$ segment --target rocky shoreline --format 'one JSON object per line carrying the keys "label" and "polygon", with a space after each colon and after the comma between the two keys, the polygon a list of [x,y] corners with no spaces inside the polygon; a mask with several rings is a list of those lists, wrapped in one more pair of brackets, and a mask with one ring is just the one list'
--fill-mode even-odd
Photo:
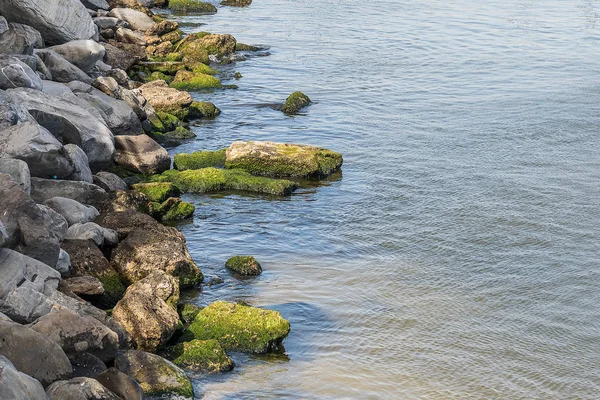
{"label": "rocky shoreline", "polygon": [[[274,196],[288,196],[301,185],[301,180],[325,178],[343,165],[340,153],[314,146],[264,142],[235,142],[225,149],[176,154],[173,161],[164,146],[173,147],[196,136],[187,123],[201,118],[217,118],[221,111],[213,103],[194,101],[188,91],[227,89],[218,77],[219,65],[244,60],[246,53],[262,49],[238,43],[232,35],[202,32],[185,35],[176,23],[152,13],[151,7],[167,7],[188,12],[217,12],[215,5],[194,0],[5,0],[0,3],[0,399],[87,399],[126,400],[153,397],[194,397],[193,387],[185,372],[224,373],[235,368],[228,352],[264,353],[278,351],[291,326],[278,312],[219,300],[203,308],[180,302],[180,291],[199,287],[204,281],[203,273],[188,252],[184,235],[165,223],[194,217],[194,205],[180,199],[181,194],[241,191]],[[223,265],[239,276],[255,276],[263,272],[260,263],[251,256],[235,256]],[[297,91],[280,108],[290,116],[311,103],[308,97]],[[249,6],[252,0],[223,0],[222,6]]]}

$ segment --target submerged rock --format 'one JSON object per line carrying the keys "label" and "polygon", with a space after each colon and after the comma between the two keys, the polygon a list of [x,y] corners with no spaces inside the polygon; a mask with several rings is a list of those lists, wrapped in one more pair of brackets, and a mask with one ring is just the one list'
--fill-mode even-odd
{"label": "submerged rock", "polygon": [[234,367],[234,363],[227,355],[217,340],[191,340],[193,341],[178,344],[169,348],[167,354],[176,365],[195,371],[207,373],[213,373],[231,371]]}
{"label": "submerged rock", "polygon": [[241,275],[250,276],[257,276],[261,274],[262,270],[261,265],[257,262],[255,258],[251,256],[234,256],[227,260],[226,267],[237,273]]}
{"label": "submerged rock", "polygon": [[342,155],[327,149],[305,145],[268,142],[240,142],[234,142],[226,151],[226,168],[243,169],[255,175],[293,177],[323,178],[340,168],[343,162]]}
{"label": "submerged rock", "polygon": [[311,102],[310,98],[301,92],[294,92],[287,98],[285,104],[281,107],[281,111],[288,115],[292,115],[297,113],[301,109],[306,106],[310,104]]}
{"label": "submerged rock", "polygon": [[226,149],[223,149],[215,151],[201,151],[187,154],[183,153],[176,154],[174,157],[174,168],[181,171],[186,170],[192,170],[210,167],[224,167],[226,158]]}

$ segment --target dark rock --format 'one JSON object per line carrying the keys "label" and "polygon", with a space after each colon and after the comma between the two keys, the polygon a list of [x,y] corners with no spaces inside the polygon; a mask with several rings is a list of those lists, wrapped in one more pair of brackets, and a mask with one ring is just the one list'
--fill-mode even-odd
{"label": "dark rock", "polygon": [[27,163],[23,161],[18,159],[6,158],[0,158],[0,173],[9,174],[12,180],[18,183],[21,190],[28,194],[30,193],[30,172]]}
{"label": "dark rock", "polygon": [[143,391],[140,385],[133,379],[116,368],[109,368],[94,378],[112,392],[118,395],[123,400],[143,400]]}
{"label": "dark rock", "polygon": [[52,74],[52,79],[58,82],[62,82],[67,83],[71,81],[76,80],[88,83],[91,83],[92,79],[83,71],[69,62],[64,57],[50,49],[41,49],[34,52],[41,59],[48,70]]}
{"label": "dark rock", "polygon": [[107,1],[105,0],[81,0],[82,4],[88,9],[97,11],[98,10],[108,10],[110,7]]}
{"label": "dark rock", "polygon": [[68,358],[69,359],[73,368],[73,377],[85,377],[94,378],[103,372],[107,370],[105,363],[97,357],[89,353],[85,352],[79,352],[74,355]]}
{"label": "dark rock", "polygon": [[33,48],[44,48],[44,43],[40,33],[35,29],[29,26],[20,24],[11,23],[8,30],[0,34],[0,53],[13,54],[33,54]]}
{"label": "dark rock", "polygon": [[171,163],[171,159],[166,150],[147,135],[143,134],[135,136],[119,136],[115,137],[115,154],[114,158],[115,164],[138,173],[160,173],[170,168]]}
{"label": "dark rock", "polygon": [[65,279],[66,282],[73,293],[80,296],[94,296],[101,295],[105,292],[101,282],[97,278],[90,276],[82,276],[80,277],[76,277]]}
{"label": "dark rock", "polygon": [[121,191],[126,191],[128,188],[127,184],[117,175],[109,172],[101,171],[96,174],[93,178],[95,184],[99,186],[108,192]]}
{"label": "dark rock", "polygon": [[121,400],[118,396],[111,392],[97,381],[91,378],[83,377],[79,377],[66,381],[64,380],[55,382],[47,388],[46,392],[51,400]]}
{"label": "dark rock", "polygon": [[108,194],[101,188],[95,185],[87,182],[31,178],[31,196],[36,202],[41,203],[54,197],[63,197],[75,200],[80,203],[93,206],[97,209],[101,209],[103,205],[108,199]]}

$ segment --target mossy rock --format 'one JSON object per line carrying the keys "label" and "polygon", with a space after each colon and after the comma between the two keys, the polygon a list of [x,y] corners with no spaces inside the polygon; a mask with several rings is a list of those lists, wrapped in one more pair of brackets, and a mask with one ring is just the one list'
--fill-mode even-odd
{"label": "mossy rock", "polygon": [[107,304],[114,306],[123,296],[127,287],[124,284],[116,271],[113,273],[108,273],[95,276],[101,283],[104,289],[104,293],[102,296]]}
{"label": "mossy rock", "polygon": [[201,44],[199,41],[184,41],[184,43],[180,45],[180,52],[183,56],[183,62],[188,66],[199,62],[205,64],[210,64],[209,54]]}
{"label": "mossy rock", "polygon": [[343,162],[342,154],[326,149],[312,146],[269,142],[235,142],[227,149],[226,168],[243,169],[255,175],[278,177],[296,177],[319,178],[325,177],[340,168]]}
{"label": "mossy rock", "polygon": [[201,63],[197,63],[193,65],[187,65],[186,67],[190,69],[193,73],[198,73],[210,75],[216,75],[217,71],[209,66],[205,64]]}
{"label": "mossy rock", "polygon": [[236,46],[236,51],[249,51],[253,52],[258,51],[261,49],[258,47],[241,43],[237,43]]}
{"label": "mossy rock", "polygon": [[234,78],[237,80],[241,79],[244,76],[239,72],[235,72],[234,74]]}
{"label": "mossy rock", "polygon": [[226,149],[222,149],[215,151],[202,151],[186,154],[188,153],[179,153],[174,156],[174,168],[181,171],[186,170],[193,170],[211,167],[224,167],[226,155],[225,154]]}
{"label": "mossy rock", "polygon": [[171,197],[176,197],[181,194],[181,190],[173,184],[169,182],[154,182],[150,183],[141,183],[133,185],[131,188],[146,195],[150,201],[157,202],[163,202],[167,199]]}
{"label": "mossy rock", "polygon": [[246,276],[259,276],[262,272],[262,268],[256,259],[252,256],[234,256],[227,260],[225,266],[233,271],[238,274]]}
{"label": "mossy rock", "polygon": [[145,80],[145,81],[149,81],[147,82],[158,80],[163,80],[168,83],[169,83],[173,80],[173,76],[171,76],[161,72],[156,71],[149,74]]}
{"label": "mossy rock", "polygon": [[219,4],[227,6],[241,7],[244,7],[249,6],[252,2],[252,0],[224,0]]}
{"label": "mossy rock", "polygon": [[222,85],[219,79],[211,75],[200,73],[196,73],[185,70],[179,70],[170,85],[170,87],[180,90],[194,91],[198,90],[207,89],[221,88]]}
{"label": "mossy rock", "polygon": [[160,175],[154,175],[151,180],[161,182],[172,182],[185,192],[194,193],[204,193],[224,191],[242,191],[279,196],[284,196],[289,195],[299,186],[294,182],[286,180],[254,176],[243,170],[225,170],[214,168],[202,168],[202,169],[179,171],[173,170],[166,171]]}
{"label": "mossy rock", "polygon": [[164,34],[160,36],[160,40],[163,42],[169,42],[173,44],[177,43],[182,37],[183,33],[181,30],[177,29],[177,30]]}
{"label": "mossy rock", "polygon": [[311,102],[310,98],[301,92],[298,91],[291,94],[286,100],[285,104],[281,107],[281,111],[288,115],[292,115],[297,113],[301,109],[306,106],[310,104]]}
{"label": "mossy rock", "polygon": [[183,56],[181,53],[177,52],[171,52],[166,55],[163,60],[169,62],[178,62],[182,61],[183,57]]}
{"label": "mossy rock", "polygon": [[217,340],[194,340],[178,344],[169,348],[166,355],[177,365],[190,370],[206,373],[214,373],[230,371],[234,368],[234,363],[227,355],[220,344]]}
{"label": "mossy rock", "polygon": [[151,73],[154,72],[160,72],[166,75],[175,75],[179,71],[184,69],[186,65],[182,62],[168,61],[148,61],[146,62],[140,62],[136,68],[143,72],[147,71]]}
{"label": "mossy rock", "polygon": [[187,219],[193,216],[196,207],[193,204],[183,201],[179,198],[175,197],[170,197],[162,203],[154,202],[150,203],[150,214],[157,219],[163,222],[170,221],[177,221]]}
{"label": "mossy rock", "polygon": [[187,324],[191,323],[195,318],[202,308],[194,304],[187,303],[183,303],[178,305],[178,312],[182,321]]}
{"label": "mossy rock", "polygon": [[256,353],[263,353],[276,351],[283,340],[289,334],[291,324],[276,311],[262,309],[239,304],[222,301],[218,301],[211,304],[200,311],[193,322],[186,331],[187,335],[199,340],[217,340],[226,351],[236,351]]}
{"label": "mossy rock", "polygon": [[164,130],[160,132],[166,132],[174,130],[178,127],[183,126],[183,122],[179,118],[172,114],[166,112],[160,111],[156,111],[156,114],[159,118],[164,127]]}
{"label": "mossy rock", "polygon": [[206,2],[195,0],[169,0],[169,8],[179,11],[188,12],[200,12],[213,13],[218,12],[216,8],[213,4]]}
{"label": "mossy rock", "polygon": [[212,103],[210,102],[205,102],[193,101],[189,107],[189,111],[188,118],[214,118],[221,114],[221,110]]}

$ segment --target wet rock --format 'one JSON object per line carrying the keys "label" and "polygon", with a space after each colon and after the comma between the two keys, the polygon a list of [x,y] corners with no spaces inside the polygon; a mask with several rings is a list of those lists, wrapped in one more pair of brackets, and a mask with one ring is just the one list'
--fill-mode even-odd
{"label": "wet rock", "polygon": [[210,167],[224,167],[226,158],[225,149],[214,151],[201,151],[187,154],[183,153],[176,154],[174,157],[174,168],[181,171],[186,170],[192,170]]}
{"label": "wet rock", "polygon": [[50,73],[54,81],[66,83],[76,80],[88,83],[91,83],[92,79],[83,71],[71,63],[59,54],[49,49],[42,49],[38,50],[35,50],[34,54],[40,58],[47,69]]}
{"label": "wet rock", "polygon": [[170,168],[171,160],[166,150],[147,135],[143,134],[135,136],[117,136],[115,139],[115,146],[116,150],[114,158],[115,164],[138,173],[159,173]]}
{"label": "wet rock", "polygon": [[2,54],[0,54],[0,69],[2,70],[2,74],[0,74],[0,89],[6,89],[22,87],[40,90],[42,89],[42,83],[40,78],[28,65],[22,62],[18,58]]}
{"label": "wet rock", "polygon": [[83,224],[94,220],[99,214],[98,210],[91,206],[86,206],[73,199],[61,197],[53,197],[43,202],[43,205],[51,208],[64,217],[70,226],[76,224]]}
{"label": "wet rock", "polygon": [[145,396],[177,395],[189,398],[193,397],[193,391],[192,386],[184,371],[169,361],[157,355],[141,351],[132,350],[125,352],[119,354],[116,361],[117,368],[134,379],[140,384]]}
{"label": "wet rock", "polygon": [[30,193],[30,172],[27,163],[21,160],[9,158],[0,158],[0,173],[9,174],[12,180],[18,183],[19,187],[23,191],[28,194]]}
{"label": "wet rock", "polygon": [[65,279],[66,282],[69,286],[73,293],[80,296],[95,296],[104,294],[104,289],[101,282],[96,278],[92,276],[82,276],[80,277],[76,277]]}
{"label": "wet rock", "polygon": [[176,30],[179,28],[179,24],[175,21],[169,20],[164,20],[160,22],[153,25],[150,29],[146,31],[146,35],[151,36],[156,35],[161,36]]}
{"label": "wet rock", "polygon": [[48,48],[61,55],[68,61],[85,72],[90,72],[97,62],[103,59],[105,52],[104,47],[92,40],[76,40]]}
{"label": "wet rock", "polygon": [[301,92],[295,92],[289,96],[286,100],[285,104],[281,107],[281,111],[286,114],[291,115],[295,114],[301,109],[311,103],[311,101],[309,97],[305,95]]}
{"label": "wet rock", "polygon": [[110,368],[94,378],[112,392],[118,395],[123,400],[143,400],[143,391],[140,385],[132,378],[115,368]]}
{"label": "wet rock", "polygon": [[234,367],[234,363],[227,355],[217,340],[191,340],[193,341],[178,344],[169,348],[167,353],[169,358],[177,365],[184,368],[205,373],[213,373],[231,371]]}
{"label": "wet rock", "polygon": [[236,48],[236,39],[232,35],[228,34],[209,34],[199,39],[201,46],[207,51],[209,55],[215,55],[219,57],[227,56],[233,54]]}
{"label": "wet rock", "polygon": [[107,368],[103,361],[97,357],[89,353],[83,352],[79,352],[74,355],[68,358],[69,359],[73,368],[73,377],[83,377],[96,378],[98,375],[107,370]]}
{"label": "wet rock", "polygon": [[182,201],[180,198],[175,197],[171,197],[161,203],[154,202],[150,203],[149,210],[150,215],[163,222],[170,221],[177,221],[186,219],[192,217],[195,211],[195,206],[190,203]]}
{"label": "wet rock", "polygon": [[19,400],[48,400],[43,388],[39,381],[17,370],[14,366],[6,357],[0,356],[0,371],[3,371],[0,375],[0,398],[4,399]]}
{"label": "wet rock", "polygon": [[77,223],[69,227],[64,239],[73,240],[91,240],[98,246],[115,246],[118,242],[118,235],[115,231],[104,228],[93,222],[83,223],[84,224]]}
{"label": "wet rock", "polygon": [[137,30],[146,31],[154,26],[154,22],[152,19],[142,12],[127,8],[113,8],[109,14],[110,17],[114,17],[127,22],[133,29]]}
{"label": "wet rock", "polygon": [[41,203],[54,197],[62,197],[78,201],[80,203],[93,206],[97,209],[101,209],[103,205],[108,199],[108,194],[100,187],[86,182],[35,178],[31,178],[31,196],[36,202]]}
{"label": "wet rock", "polygon": [[121,400],[118,396],[111,392],[97,381],[91,378],[83,377],[78,377],[67,381],[63,380],[54,383],[48,387],[46,392],[51,400]]}
{"label": "wet rock", "polygon": [[255,258],[251,256],[234,256],[227,260],[226,267],[240,275],[249,276],[257,276],[261,274],[262,270],[261,265],[257,262]]}
{"label": "wet rock", "polygon": [[170,85],[170,86],[179,90],[193,91],[197,91],[205,89],[210,89],[221,88],[222,85],[220,80],[214,76],[202,73],[196,73],[184,70],[178,71]]}
{"label": "wet rock", "polygon": [[211,3],[198,0],[169,0],[169,8],[179,11],[188,12],[197,12],[216,13],[217,11],[216,7]]}
{"label": "wet rock", "polygon": [[234,142],[226,151],[226,168],[235,169],[243,169],[255,175],[295,177],[308,177],[319,178],[327,176],[341,167],[343,159],[341,154],[322,148],[312,146],[269,142]]}
{"label": "wet rock", "polygon": [[219,4],[227,6],[241,7],[244,7],[249,6],[252,2],[252,0],[224,0]]}
{"label": "wet rock", "polygon": [[114,174],[106,171],[100,171],[93,177],[94,183],[106,191],[109,192],[120,191],[118,190],[124,191],[128,189],[127,185],[121,178]]}

